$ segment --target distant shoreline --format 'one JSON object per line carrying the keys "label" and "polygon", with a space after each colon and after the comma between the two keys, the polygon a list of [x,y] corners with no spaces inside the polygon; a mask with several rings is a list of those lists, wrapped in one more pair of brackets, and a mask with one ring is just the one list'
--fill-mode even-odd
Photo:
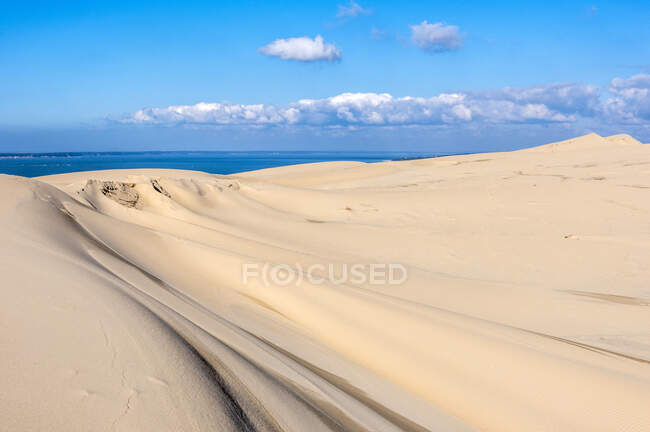
{"label": "distant shoreline", "polygon": [[[321,154],[366,155],[397,154],[414,154],[413,158],[426,158],[470,154],[475,152],[457,153],[441,153],[427,154],[417,151],[332,151],[327,150],[317,151],[269,150],[174,150],[152,151],[145,150],[143,151],[115,151],[93,152],[10,152],[0,153],[0,158],[36,158],[59,157],[75,157],[92,155],[103,156],[138,155],[154,154],[158,155],[171,154],[229,154],[244,155],[248,154],[255,155],[292,154],[315,155]],[[398,158],[393,160],[402,160]]]}
{"label": "distant shoreline", "polygon": [[30,177],[86,171],[117,169],[128,169],[151,168],[202,171],[214,174],[227,174],[282,166],[333,161],[355,161],[367,163],[423,159],[451,155],[453,154],[400,151],[379,151],[375,152],[359,151],[342,152],[338,151],[179,151],[92,152],[56,152],[0,153],[0,173]]}

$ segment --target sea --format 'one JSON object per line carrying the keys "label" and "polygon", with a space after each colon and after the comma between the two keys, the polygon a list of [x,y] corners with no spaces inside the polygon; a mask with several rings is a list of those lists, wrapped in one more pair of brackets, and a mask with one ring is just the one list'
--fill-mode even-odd
{"label": "sea", "polygon": [[297,164],[331,161],[349,161],[372,162],[415,159],[450,155],[444,154],[405,152],[345,152],[323,151],[163,151],[157,152],[149,151],[147,152],[78,152],[56,153],[0,153],[0,173],[28,177],[34,177],[73,172],[97,170],[151,168],[193,170],[217,174],[227,174]]}

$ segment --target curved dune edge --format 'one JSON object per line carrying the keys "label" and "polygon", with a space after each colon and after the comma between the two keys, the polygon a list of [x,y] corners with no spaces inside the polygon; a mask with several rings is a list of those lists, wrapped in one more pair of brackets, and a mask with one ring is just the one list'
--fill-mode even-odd
{"label": "curved dune edge", "polygon": [[[650,267],[650,148],[623,134],[606,138],[591,135],[522,151],[373,164],[339,162],[286,167],[226,176],[184,171],[145,170],[75,173],[34,179],[0,176],[0,268],[3,280],[0,303],[0,424],[8,430],[336,430],[643,431],[650,426],[650,335],[648,329]],[[242,283],[242,265],[267,262],[297,264],[400,263],[408,270],[408,280],[401,286],[302,283],[298,286],[266,286],[259,278]]]}

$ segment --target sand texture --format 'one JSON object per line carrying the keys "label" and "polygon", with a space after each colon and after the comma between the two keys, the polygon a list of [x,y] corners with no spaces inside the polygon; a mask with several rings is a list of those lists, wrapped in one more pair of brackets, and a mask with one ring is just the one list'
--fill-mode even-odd
{"label": "sand texture", "polygon": [[[606,138],[592,135],[520,151],[382,163],[334,162],[285,167],[225,176],[186,171],[144,170],[85,172],[31,179],[0,175],[0,431],[468,431],[650,431],[650,148],[623,134]],[[249,263],[290,265],[399,263],[408,270],[408,279],[401,285],[308,282],[283,287],[257,278],[242,282],[242,266]]]}

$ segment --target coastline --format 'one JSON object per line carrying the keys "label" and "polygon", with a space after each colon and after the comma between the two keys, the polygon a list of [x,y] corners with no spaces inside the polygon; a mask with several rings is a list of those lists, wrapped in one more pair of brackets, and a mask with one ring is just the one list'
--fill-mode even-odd
{"label": "coastline", "polygon": [[74,172],[94,171],[116,169],[175,169],[201,171],[216,174],[225,175],[254,170],[299,164],[351,160],[370,163],[404,159],[413,159],[434,157],[436,155],[419,152],[394,152],[378,151],[374,152],[352,151],[344,152],[322,151],[135,151],[131,152],[74,152],[52,153],[10,153],[0,154],[0,173],[23,176],[32,178]]}

